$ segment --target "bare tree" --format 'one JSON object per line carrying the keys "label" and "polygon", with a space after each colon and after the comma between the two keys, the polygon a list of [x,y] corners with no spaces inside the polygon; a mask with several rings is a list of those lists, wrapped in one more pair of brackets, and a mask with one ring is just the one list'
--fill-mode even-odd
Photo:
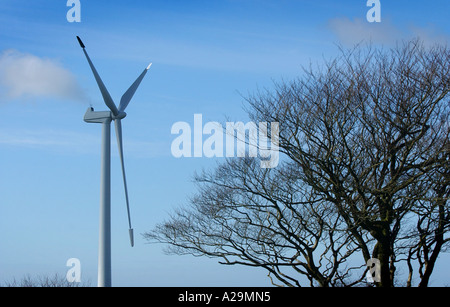
{"label": "bare tree", "polygon": [[267,269],[273,283],[291,286],[300,286],[300,281],[294,276],[303,275],[307,277],[311,285],[325,286],[343,284],[349,276],[349,271],[337,270],[359,248],[341,226],[343,222],[335,208],[316,196],[314,191],[303,185],[299,179],[300,175],[294,165],[286,165],[275,170],[260,169],[255,159],[244,158],[227,161],[214,172],[197,175],[196,179],[199,184],[200,193],[192,199],[191,207],[181,209],[174,214],[170,221],[158,226],[153,233],[147,233],[145,237],[170,243],[170,252],[181,254],[203,255],[223,258],[221,263],[229,265],[239,264]]}
{"label": "bare tree", "polygon": [[0,286],[5,287],[26,287],[24,288],[33,287],[53,288],[68,287],[89,287],[91,282],[76,283],[68,282],[65,276],[60,276],[59,274],[55,274],[52,276],[48,276],[44,275],[32,277],[31,275],[26,275],[19,280],[15,279],[5,282],[4,285],[0,285]]}
{"label": "bare tree", "polygon": [[[257,93],[247,98],[249,115],[254,122],[276,122],[280,123],[279,144],[283,156],[281,165],[275,169],[260,169],[255,158],[228,160],[212,172],[205,172],[195,177],[199,187],[199,194],[191,200],[191,207],[184,207],[175,212],[169,220],[144,235],[151,241],[169,243],[171,253],[202,255],[222,258],[225,265],[239,264],[266,268],[273,283],[300,287],[305,276],[310,285],[329,286],[361,285],[365,283],[366,263],[370,258],[380,259],[381,279],[377,286],[392,286],[403,283],[395,278],[397,266],[406,265],[409,274],[405,284],[411,286],[413,282],[414,268],[418,268],[420,286],[427,286],[438,256],[448,248],[449,216],[449,151],[450,53],[445,45],[427,49],[416,39],[389,50],[358,46],[351,50],[341,50],[340,56],[322,66],[305,69],[302,77],[294,81],[275,84],[275,89]],[[364,259],[359,264],[351,259]]]}

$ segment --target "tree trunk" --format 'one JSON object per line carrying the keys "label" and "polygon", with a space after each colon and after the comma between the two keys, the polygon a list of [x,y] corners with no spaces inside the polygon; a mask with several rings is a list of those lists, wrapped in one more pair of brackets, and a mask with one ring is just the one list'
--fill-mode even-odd
{"label": "tree trunk", "polygon": [[374,255],[380,262],[380,280],[377,284],[378,287],[393,287],[393,282],[391,274],[390,265],[391,249],[390,242],[389,238],[379,238],[374,250]]}
{"label": "tree trunk", "polygon": [[[434,267],[439,254],[442,246],[443,238],[440,241],[437,237],[437,241],[435,247],[431,256],[427,264],[426,265],[425,271],[420,283],[419,283],[418,287],[425,288],[423,287],[428,287],[429,280],[432,272],[433,272]],[[442,236],[437,236],[440,237]]]}

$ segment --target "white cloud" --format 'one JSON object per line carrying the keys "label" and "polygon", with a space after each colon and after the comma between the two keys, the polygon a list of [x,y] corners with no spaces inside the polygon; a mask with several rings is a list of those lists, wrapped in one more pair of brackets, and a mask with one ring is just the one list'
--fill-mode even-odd
{"label": "white cloud", "polygon": [[31,54],[22,53],[15,50],[6,50],[0,56],[0,91],[2,97],[11,100],[23,98],[53,98],[66,100],[85,101],[85,95],[72,73],[63,67],[58,61],[51,59],[41,58]]}
{"label": "white cloud", "polygon": [[373,43],[388,44],[395,43],[395,40],[401,36],[401,32],[393,26],[390,22],[386,21],[379,23],[370,23],[365,20],[356,17],[353,21],[347,18],[334,18],[329,21],[329,26],[332,31],[338,38],[341,43],[348,45],[353,45],[361,42],[362,41],[372,41]]}
{"label": "white cloud", "polygon": [[416,37],[420,37],[425,44],[425,45],[444,44],[448,43],[450,41],[450,37],[447,35],[441,32],[433,26],[431,25],[426,26],[428,27],[423,27],[423,28],[415,26],[411,26],[410,29],[411,33]]}
{"label": "white cloud", "polygon": [[353,20],[346,18],[334,18],[329,21],[328,25],[331,31],[336,35],[340,42],[346,45],[352,45],[357,44],[363,41],[367,42],[370,41],[376,44],[381,44],[392,45],[401,40],[408,40],[414,38],[420,38],[425,45],[432,45],[436,43],[447,43],[449,40],[449,36],[430,26],[423,28],[418,26],[412,25],[407,28],[402,30],[393,25],[389,20],[384,20],[379,23],[370,23],[364,19],[356,18]]}

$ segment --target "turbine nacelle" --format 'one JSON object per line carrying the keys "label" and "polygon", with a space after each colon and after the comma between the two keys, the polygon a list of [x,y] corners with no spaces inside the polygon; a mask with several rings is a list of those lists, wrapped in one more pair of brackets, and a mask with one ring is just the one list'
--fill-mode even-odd
{"label": "turbine nacelle", "polygon": [[118,116],[114,115],[111,111],[94,111],[94,107],[89,107],[86,112],[84,117],[84,121],[88,123],[103,123],[107,121],[119,120],[124,119],[127,115],[127,113],[123,112],[119,112]]}
{"label": "turbine nacelle", "polygon": [[89,107],[91,108],[88,108],[84,116],[84,121],[88,123],[104,123],[109,121],[110,122],[113,120],[112,115],[113,115],[111,111],[94,111],[94,107]]}

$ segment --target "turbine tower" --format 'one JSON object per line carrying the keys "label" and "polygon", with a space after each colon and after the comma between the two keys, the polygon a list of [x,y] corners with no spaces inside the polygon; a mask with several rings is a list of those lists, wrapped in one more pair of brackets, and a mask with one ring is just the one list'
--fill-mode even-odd
{"label": "turbine tower", "polygon": [[118,109],[116,106],[87,53],[84,45],[81,39],[77,35],[77,39],[86,57],[102,95],[106,105],[111,111],[96,112],[91,106],[87,111],[84,117],[84,121],[88,123],[98,123],[102,124],[102,145],[101,168],[101,181],[99,235],[98,281],[98,287],[111,287],[111,147],[111,122],[114,121],[123,178],[128,218],[130,242],[132,247],[134,246],[134,240],[133,229],[131,225],[131,221],[128,194],[124,162],[123,154],[122,131],[121,120],[127,116],[125,110],[140,84],[152,64],[148,66],[124,94],[122,97]]}

